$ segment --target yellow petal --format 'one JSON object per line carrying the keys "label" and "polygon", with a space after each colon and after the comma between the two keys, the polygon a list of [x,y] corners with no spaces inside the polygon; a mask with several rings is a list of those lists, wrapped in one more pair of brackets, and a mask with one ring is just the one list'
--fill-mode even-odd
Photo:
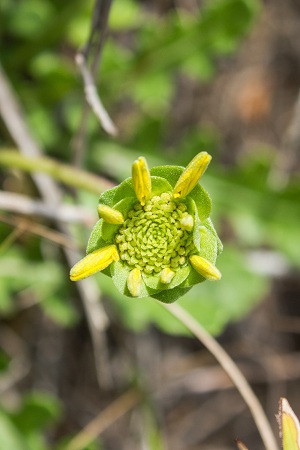
{"label": "yellow petal", "polygon": [[190,261],[195,270],[204,277],[209,280],[216,281],[214,280],[218,280],[221,278],[221,274],[219,270],[209,261],[202,257],[197,255],[194,255],[190,257]]}
{"label": "yellow petal", "polygon": [[280,408],[278,418],[281,429],[282,440],[283,450],[300,450],[300,428],[299,421],[296,416],[294,412],[285,398],[280,398]]}
{"label": "yellow petal", "polygon": [[183,198],[189,194],[196,185],[203,174],[207,168],[211,160],[211,156],[206,152],[201,152],[195,156],[191,162],[188,165],[180,177],[175,186],[173,193],[174,198]]}
{"label": "yellow petal", "polygon": [[132,170],[132,177],[134,188],[136,195],[142,206],[144,207],[146,199],[150,196],[151,192],[151,179],[150,174],[146,160],[144,157],[140,157],[133,163]]}
{"label": "yellow petal", "polygon": [[81,260],[76,264],[73,267],[70,272],[70,279],[73,281],[77,281],[90,276],[104,269],[110,265],[114,261],[119,260],[119,256],[115,245],[109,245],[109,246],[98,249],[91,253],[87,255]]}
{"label": "yellow petal", "polygon": [[164,268],[161,272],[160,277],[160,281],[164,284],[169,284],[171,282],[175,275],[175,272],[169,268]]}
{"label": "yellow petal", "polygon": [[137,297],[140,295],[142,284],[142,279],[141,272],[138,268],[134,268],[129,274],[127,280],[127,285],[130,292],[132,296]]}
{"label": "yellow petal", "polygon": [[121,212],[118,211],[108,206],[99,203],[98,208],[98,213],[100,217],[104,219],[105,222],[112,224],[121,224],[124,222],[124,218]]}

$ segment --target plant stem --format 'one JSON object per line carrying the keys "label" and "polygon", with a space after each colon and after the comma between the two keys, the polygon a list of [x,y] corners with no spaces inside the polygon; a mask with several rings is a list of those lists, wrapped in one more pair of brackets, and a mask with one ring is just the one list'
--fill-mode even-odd
{"label": "plant stem", "polygon": [[231,379],[245,401],[249,408],[265,446],[267,450],[278,450],[278,446],[276,440],[269,422],[258,399],[251,388],[245,377],[231,358],[217,341],[185,310],[177,304],[169,304],[159,303],[163,307],[184,324],[211,353],[221,365]]}
{"label": "plant stem", "polygon": [[62,182],[68,185],[80,189],[84,189],[98,194],[114,186],[109,181],[96,175],[72,167],[58,162],[47,157],[31,157],[25,156],[13,150],[0,150],[0,166],[18,168],[27,172],[41,172],[46,173],[53,178]]}

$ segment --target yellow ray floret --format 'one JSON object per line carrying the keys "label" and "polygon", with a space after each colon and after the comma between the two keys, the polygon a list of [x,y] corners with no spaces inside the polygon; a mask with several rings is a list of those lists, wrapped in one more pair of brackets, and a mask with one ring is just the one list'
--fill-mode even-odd
{"label": "yellow ray floret", "polygon": [[115,245],[110,245],[99,249],[98,249],[87,255],[81,260],[76,264],[73,267],[70,272],[70,279],[73,281],[77,281],[83,279],[92,275],[104,269],[110,265],[114,261],[118,261],[119,257],[117,249]]}
{"label": "yellow ray floret", "polygon": [[180,177],[175,186],[173,193],[174,198],[183,198],[187,196],[192,190],[196,185],[203,174],[207,168],[211,160],[211,156],[206,152],[201,152],[193,158],[193,159],[188,165]]}
{"label": "yellow ray floret", "polygon": [[121,212],[118,211],[108,206],[99,203],[98,208],[98,213],[101,218],[106,222],[112,224],[120,224],[124,223],[124,218]]}
{"label": "yellow ray floret", "polygon": [[127,281],[127,286],[130,292],[133,297],[137,297],[141,294],[142,280],[141,271],[137,268],[133,268],[135,269],[131,270],[128,276]]}
{"label": "yellow ray floret", "polygon": [[211,262],[206,259],[202,257],[197,255],[194,255],[189,258],[192,265],[197,272],[204,277],[209,280],[213,281],[220,280],[221,276],[220,272]]}
{"label": "yellow ray floret", "polygon": [[140,157],[133,163],[132,170],[132,177],[134,188],[136,195],[142,206],[144,206],[146,199],[150,196],[151,192],[151,179],[149,169],[145,157]]}
{"label": "yellow ray floret", "polygon": [[294,412],[285,398],[280,398],[280,409],[278,418],[281,430],[282,438],[283,450],[300,450],[300,426],[299,421]]}

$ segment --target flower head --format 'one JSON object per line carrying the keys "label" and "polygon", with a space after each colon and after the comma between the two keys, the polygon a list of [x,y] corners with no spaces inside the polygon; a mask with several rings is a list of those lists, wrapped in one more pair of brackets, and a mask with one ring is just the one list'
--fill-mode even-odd
{"label": "flower head", "polygon": [[133,163],[132,176],[116,187],[105,192],[100,196],[98,210],[100,218],[92,231],[87,248],[87,255],[72,268],[70,276],[72,280],[76,281],[100,271],[112,278],[114,283],[121,293],[131,297],[141,297],[152,296],[164,302],[172,302],[181,296],[194,285],[205,280],[219,280],[221,275],[215,264],[216,258],[222,250],[222,245],[210,219],[211,202],[207,193],[198,182],[212,158],[205,152],[200,152],[185,169],[178,166],[164,166],[154,167],[149,171],[145,158],[140,157]]}

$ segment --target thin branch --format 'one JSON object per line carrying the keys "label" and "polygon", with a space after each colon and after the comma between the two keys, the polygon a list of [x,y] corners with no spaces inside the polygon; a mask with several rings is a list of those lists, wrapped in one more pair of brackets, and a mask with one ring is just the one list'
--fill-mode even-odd
{"label": "thin branch", "polygon": [[79,206],[68,204],[61,204],[57,206],[49,204],[39,200],[35,200],[23,195],[10,192],[0,191],[0,210],[8,211],[26,215],[35,215],[51,219],[62,222],[71,223],[82,223],[83,225],[91,227],[96,222],[96,215],[91,213],[90,211],[85,208]]}
{"label": "thin branch", "polygon": [[[39,236],[64,247],[68,247],[73,249],[77,248],[74,242],[70,240],[70,238],[59,232],[53,230],[47,227],[42,225],[23,218],[4,215],[0,214],[0,221],[8,224],[16,228],[19,233],[30,233]],[[3,241],[0,248],[0,251],[3,251]]]}
{"label": "thin branch", "polygon": [[106,429],[122,416],[138,404],[142,399],[142,394],[135,389],[131,389],[117,399],[113,402],[81,430],[68,444],[64,450],[80,450],[84,448],[93,441]]}
{"label": "thin branch", "polygon": [[86,61],[88,58],[93,59],[91,65],[91,72],[94,78],[95,77],[99,68],[103,45],[105,41],[107,34],[107,29],[109,14],[112,2],[112,0],[96,0],[92,16],[91,22],[91,26],[90,35],[87,42],[82,52]]}
{"label": "thin branch", "polygon": [[1,255],[7,251],[14,243],[24,232],[25,231],[20,228],[15,228],[0,244],[0,255]]}
{"label": "thin branch", "polygon": [[270,172],[268,182],[271,187],[276,190],[280,190],[284,189],[289,181],[290,175],[296,164],[300,148],[300,129],[299,125],[300,121],[300,90],[299,92],[294,107],[294,109],[291,120],[284,134],[280,149],[274,165]]}
{"label": "thin branch", "polygon": [[[79,59],[79,65],[83,79],[88,78],[87,81],[92,81],[93,90],[92,88],[92,100],[95,105],[96,109],[100,111],[100,117],[104,117],[104,123],[108,125],[108,129],[113,131],[112,136],[117,135],[117,130],[112,122],[100,101],[100,109],[98,104],[99,97],[96,90],[95,96],[95,85],[94,80],[97,76],[97,72],[99,68],[103,45],[105,41],[107,33],[107,24],[112,0],[95,0],[95,3],[91,19],[90,35],[89,36],[87,42],[81,51],[77,54],[75,59]],[[87,101],[84,101],[82,108],[81,118],[77,133],[73,140],[73,146],[75,153],[75,162],[77,166],[80,166],[83,158],[85,146],[87,125],[90,111]],[[88,60],[91,60],[90,69],[90,74],[88,67]],[[80,67],[82,60],[84,64]],[[84,72],[82,71],[87,72],[87,78]]]}
{"label": "thin branch", "polygon": [[84,82],[84,88],[87,102],[91,107],[103,128],[108,134],[115,137],[118,133],[117,129],[112,120],[109,116],[102,103],[99,95],[92,75],[86,64],[85,56],[81,53],[77,53],[75,60],[81,72],[82,77]]}
{"label": "thin branch", "polygon": [[30,360],[25,343],[13,330],[13,329],[6,326],[3,321],[1,325],[0,336],[0,347],[6,351],[11,357],[11,361],[7,371],[1,372],[0,379],[0,392],[1,396],[6,392],[13,388],[18,383],[24,378],[26,377],[30,370]]}
{"label": "thin branch", "polygon": [[231,379],[245,401],[249,408],[265,446],[267,450],[279,450],[276,440],[269,422],[258,399],[254,393],[246,379],[235,363],[216,340],[185,310],[176,304],[169,304],[159,303],[181,322],[182,322],[213,355],[223,368]]}
{"label": "thin branch", "polygon": [[[108,365],[106,339],[105,330],[108,323],[108,318],[104,310],[100,301],[100,294],[99,289],[94,279],[91,278],[80,281],[76,285],[83,303],[92,340],[96,368],[99,386],[106,388],[111,385],[111,378]],[[27,127],[26,122],[21,111],[21,107],[13,90],[0,65],[0,113],[7,128],[23,155],[30,158],[39,158],[43,155],[41,150]],[[62,194],[59,187],[52,178],[45,174],[41,173],[34,173],[32,176],[41,195],[47,204],[58,206],[61,202]],[[64,251],[70,268],[82,257],[78,251],[64,247]],[[72,237],[72,231],[70,227],[58,221],[58,227],[63,234]]]}
{"label": "thin branch", "polygon": [[107,180],[94,174],[78,169],[56,161],[47,157],[28,155],[27,153],[21,154],[13,150],[0,149],[0,166],[12,168],[18,168],[27,172],[43,172],[49,175],[53,178],[77,189],[84,189],[99,194],[108,189],[113,187],[113,184]]}

